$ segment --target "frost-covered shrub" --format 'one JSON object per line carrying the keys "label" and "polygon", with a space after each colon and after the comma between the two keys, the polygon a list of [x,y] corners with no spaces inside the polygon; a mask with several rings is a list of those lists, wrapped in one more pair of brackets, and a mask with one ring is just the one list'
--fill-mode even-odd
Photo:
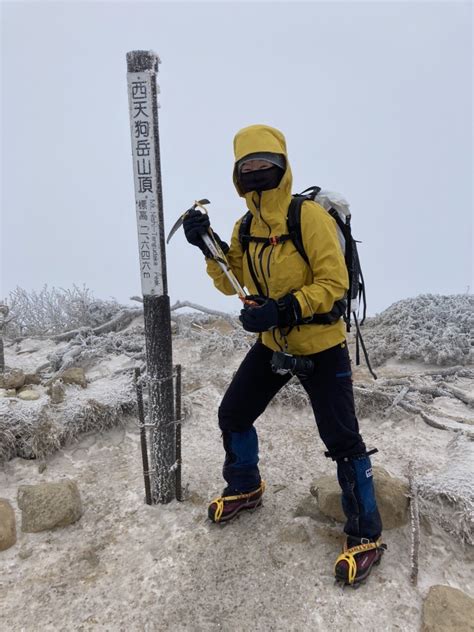
{"label": "frost-covered shrub", "polygon": [[471,545],[474,545],[474,483],[472,475],[472,465],[474,457],[474,443],[457,434],[448,446],[449,461],[442,469],[430,473],[418,480],[417,484],[419,497],[420,511],[431,520],[439,524],[443,529]]}
{"label": "frost-covered shrub", "polygon": [[84,433],[90,431],[101,432],[124,423],[125,416],[136,412],[136,397],[131,371],[118,375],[108,381],[107,386],[101,390],[95,389],[93,398],[89,395],[90,388],[84,390],[78,389],[76,393],[69,392],[60,407],[51,406],[49,400],[44,397],[28,403],[0,397],[0,463],[18,456],[24,458],[43,458],[53,453],[62,446],[69,443]]}
{"label": "frost-covered shrub", "polygon": [[81,366],[85,368],[93,365],[100,360],[114,355],[125,356],[139,360],[145,358],[145,342],[143,330],[136,328],[129,330],[96,335],[92,333],[87,335],[77,335],[68,345],[65,349],[55,350],[47,356],[53,370],[56,371],[74,366]]}
{"label": "frost-covered shrub", "polygon": [[359,418],[372,417],[379,417],[384,414],[387,409],[389,409],[393,402],[393,396],[392,398],[386,393],[378,391],[374,388],[367,388],[362,385],[360,386],[354,386],[354,392],[356,411]]}
{"label": "frost-covered shrub", "polygon": [[399,301],[374,318],[369,319],[364,327],[364,338],[373,364],[377,367],[392,357],[401,360],[414,360],[437,365],[464,365],[472,362],[474,319],[474,295],[453,295],[447,296],[427,294]]}
{"label": "frost-covered shrub", "polygon": [[39,292],[33,291],[28,291],[18,287],[10,293],[6,302],[10,310],[9,317],[11,321],[6,328],[7,337],[52,335],[84,327],[96,327],[110,320],[122,307],[114,300],[107,301],[95,299],[88,288],[74,285],[72,289],[50,288],[46,285]]}
{"label": "frost-covered shrub", "polygon": [[255,334],[247,333],[241,326],[237,319],[229,316],[229,319],[217,318],[211,315],[191,313],[193,314],[181,314],[175,317],[177,326],[177,337],[193,340],[201,343],[202,347],[201,352],[202,359],[206,359],[215,353],[226,354],[230,354],[237,350],[245,350],[250,348],[255,341]]}

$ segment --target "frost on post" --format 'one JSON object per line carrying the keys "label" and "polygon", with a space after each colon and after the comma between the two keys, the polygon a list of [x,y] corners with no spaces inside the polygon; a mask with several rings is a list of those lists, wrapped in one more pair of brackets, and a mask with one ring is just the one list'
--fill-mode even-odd
{"label": "frost on post", "polygon": [[171,501],[174,496],[174,478],[172,467],[175,460],[174,406],[172,374],[171,325],[166,269],[164,227],[158,121],[158,113],[156,76],[159,62],[158,56],[150,51],[133,51],[127,54],[127,73],[133,165],[141,283],[143,297],[148,384],[149,390],[149,423],[152,427],[151,434],[151,455],[153,475],[153,495],[155,502],[165,503]]}

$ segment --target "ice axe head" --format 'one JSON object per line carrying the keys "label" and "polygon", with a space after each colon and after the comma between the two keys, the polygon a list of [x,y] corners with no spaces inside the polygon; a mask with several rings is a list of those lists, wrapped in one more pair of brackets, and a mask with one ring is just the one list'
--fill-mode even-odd
{"label": "ice axe head", "polygon": [[203,211],[207,213],[207,209],[203,206],[210,203],[210,201],[209,200],[204,198],[198,201],[195,201],[195,202],[192,208],[195,209],[198,207],[204,208],[203,209]]}
{"label": "ice axe head", "polygon": [[166,240],[167,245],[172,237],[180,227],[189,211],[197,209],[199,206],[207,214],[207,210],[204,205],[206,204],[210,204],[209,200],[204,198],[195,202],[192,207],[183,213],[178,219],[171,229]]}

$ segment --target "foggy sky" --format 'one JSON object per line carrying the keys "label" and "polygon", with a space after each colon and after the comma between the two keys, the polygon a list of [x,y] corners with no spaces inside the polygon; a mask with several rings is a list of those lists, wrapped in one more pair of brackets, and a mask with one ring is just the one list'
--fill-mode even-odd
{"label": "foggy sky", "polygon": [[[351,202],[354,236],[361,241],[360,254],[368,288],[369,313],[379,312],[396,300],[422,293],[463,293],[472,283],[472,9],[469,2],[423,3],[295,3],[71,3],[2,3],[2,261],[0,299],[17,286],[38,290],[45,284],[60,287],[86,284],[99,297],[128,302],[128,297],[141,293],[140,285],[127,94],[125,53],[135,49],[152,49],[160,55],[160,133],[166,231],[196,198],[209,197],[212,225],[223,239],[228,238],[234,223],[246,210],[232,183],[232,139],[238,128],[258,122],[275,126],[286,134],[295,192],[314,184],[340,192]],[[167,250],[170,300],[186,299],[231,312],[239,309],[237,298],[220,295],[207,276],[201,252],[186,243],[181,230]]]}

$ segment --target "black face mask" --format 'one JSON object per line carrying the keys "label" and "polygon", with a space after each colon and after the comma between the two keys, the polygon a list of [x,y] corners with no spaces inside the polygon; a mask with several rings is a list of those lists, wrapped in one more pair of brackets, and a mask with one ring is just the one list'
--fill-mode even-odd
{"label": "black face mask", "polygon": [[253,171],[240,173],[239,178],[239,185],[243,192],[246,193],[253,191],[260,192],[273,189],[279,185],[284,174],[284,170],[278,166],[274,166],[269,168]]}

